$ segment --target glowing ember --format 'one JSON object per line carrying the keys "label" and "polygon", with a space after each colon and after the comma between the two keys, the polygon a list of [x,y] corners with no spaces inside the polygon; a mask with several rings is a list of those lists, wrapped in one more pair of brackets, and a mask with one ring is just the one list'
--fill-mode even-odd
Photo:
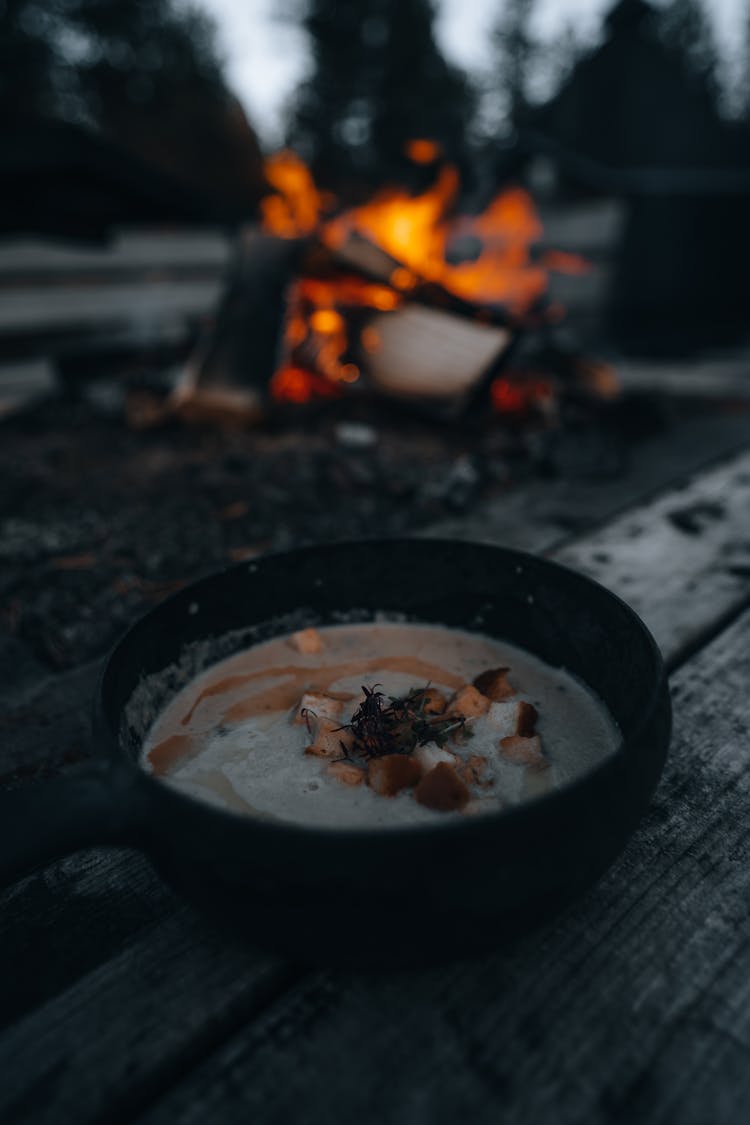
{"label": "glowing ember", "polygon": [[270,389],[274,398],[280,401],[298,404],[306,403],[317,397],[336,397],[340,391],[327,379],[308,370],[292,366],[283,366],[276,371],[271,380]]}
{"label": "glowing ember", "polygon": [[291,238],[312,233],[318,226],[322,213],[331,202],[330,197],[318,191],[309,169],[292,151],[284,150],[266,159],[264,166],[265,176],[274,191],[263,198],[260,203],[263,229],[284,238]]}
{"label": "glowing ember", "polygon": [[405,153],[411,161],[417,164],[429,164],[435,162],[441,155],[442,149],[439,143],[429,139],[414,139],[407,142],[404,148]]}
{"label": "glowing ember", "polygon": [[515,415],[525,414],[530,408],[538,404],[552,401],[556,395],[553,380],[537,377],[526,377],[520,376],[513,379],[505,377],[496,378],[492,383],[490,389],[491,402],[495,410],[504,414]]}

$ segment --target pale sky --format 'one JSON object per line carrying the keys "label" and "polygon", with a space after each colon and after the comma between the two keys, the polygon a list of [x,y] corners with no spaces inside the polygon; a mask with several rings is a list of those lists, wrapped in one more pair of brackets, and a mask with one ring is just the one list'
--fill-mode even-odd
{"label": "pale sky", "polygon": [[[213,16],[218,25],[220,45],[227,60],[229,81],[266,145],[271,146],[279,142],[284,103],[305,73],[308,61],[304,34],[277,16],[284,0],[196,0],[192,1]],[[482,72],[490,63],[489,32],[502,8],[502,0],[439,0],[438,38],[446,56],[474,74]],[[602,16],[613,4],[613,0],[539,0],[536,18],[540,37],[552,39],[564,26],[573,23],[582,38],[595,42]],[[730,64],[741,38],[743,22],[750,0],[702,0],[712,17],[717,38]]]}

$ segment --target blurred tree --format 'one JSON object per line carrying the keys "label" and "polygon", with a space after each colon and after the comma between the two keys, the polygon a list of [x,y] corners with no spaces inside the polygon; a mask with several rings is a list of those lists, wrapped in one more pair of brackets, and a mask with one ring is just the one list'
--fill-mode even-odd
{"label": "blurred tree", "polygon": [[494,52],[493,72],[488,83],[484,115],[487,122],[486,129],[493,143],[499,134],[513,132],[523,125],[532,106],[554,95],[568,78],[585,50],[574,25],[569,20],[552,39],[541,39],[532,28],[536,0],[505,0],[492,33]]}
{"label": "blurred tree", "polygon": [[94,128],[196,191],[217,201],[221,212],[238,215],[255,206],[261,185],[261,159],[257,140],[236,100],[227,92],[212,20],[192,6],[175,0],[6,0],[1,62],[9,60],[7,68],[0,67],[0,114],[7,123],[58,120]]}
{"label": "blurred tree", "polygon": [[750,0],[744,0],[743,23],[741,43],[741,57],[738,61],[735,87],[732,91],[732,106],[736,117],[750,127]]}
{"label": "blurred tree", "polygon": [[14,119],[22,112],[37,115],[47,115],[54,105],[55,74],[57,67],[57,58],[49,19],[45,17],[43,6],[36,0],[0,0],[0,121]]}
{"label": "blurred tree", "polygon": [[495,50],[496,82],[495,86],[499,94],[499,109],[502,123],[514,128],[523,117],[528,104],[528,91],[531,65],[538,47],[533,38],[530,25],[535,0],[505,0],[492,37]]}
{"label": "blurred tree", "polygon": [[657,31],[664,44],[683,58],[686,68],[694,78],[701,82],[716,104],[719,99],[718,54],[712,26],[705,7],[701,0],[671,0],[668,4],[658,12],[656,23]]}
{"label": "blurred tree", "polygon": [[312,165],[321,182],[340,189],[351,182],[381,182],[404,174],[404,145],[410,138],[429,138],[440,142],[449,157],[460,162],[465,157],[477,98],[466,76],[443,58],[434,36],[435,9],[432,0],[363,0],[356,4],[342,4],[332,0],[305,0],[296,14],[309,38],[313,70],[300,87],[289,110],[287,139]]}

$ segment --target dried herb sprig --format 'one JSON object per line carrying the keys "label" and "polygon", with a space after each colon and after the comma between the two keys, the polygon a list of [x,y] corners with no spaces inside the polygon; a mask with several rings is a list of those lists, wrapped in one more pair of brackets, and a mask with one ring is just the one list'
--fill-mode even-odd
{"label": "dried herb sprig", "polygon": [[387,697],[375,684],[372,688],[362,684],[363,700],[353,715],[351,721],[342,728],[351,731],[353,735],[352,751],[359,756],[369,759],[396,753],[410,754],[419,746],[432,742],[442,746],[452,734],[465,728],[466,719],[457,713],[447,716],[430,713],[425,709],[430,699],[428,688],[414,688],[404,697]]}

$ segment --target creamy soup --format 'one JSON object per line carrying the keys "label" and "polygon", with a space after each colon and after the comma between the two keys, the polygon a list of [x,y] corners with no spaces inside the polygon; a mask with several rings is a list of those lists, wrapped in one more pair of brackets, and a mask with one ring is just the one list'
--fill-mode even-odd
{"label": "creamy soup", "polygon": [[175,696],[150,729],[143,751],[143,766],[175,788],[223,808],[255,816],[329,827],[364,827],[430,823],[511,806],[562,785],[591,768],[618,748],[620,735],[604,705],[576,679],[511,645],[477,634],[432,625],[375,623],[309,629],[254,645],[210,667]]}

